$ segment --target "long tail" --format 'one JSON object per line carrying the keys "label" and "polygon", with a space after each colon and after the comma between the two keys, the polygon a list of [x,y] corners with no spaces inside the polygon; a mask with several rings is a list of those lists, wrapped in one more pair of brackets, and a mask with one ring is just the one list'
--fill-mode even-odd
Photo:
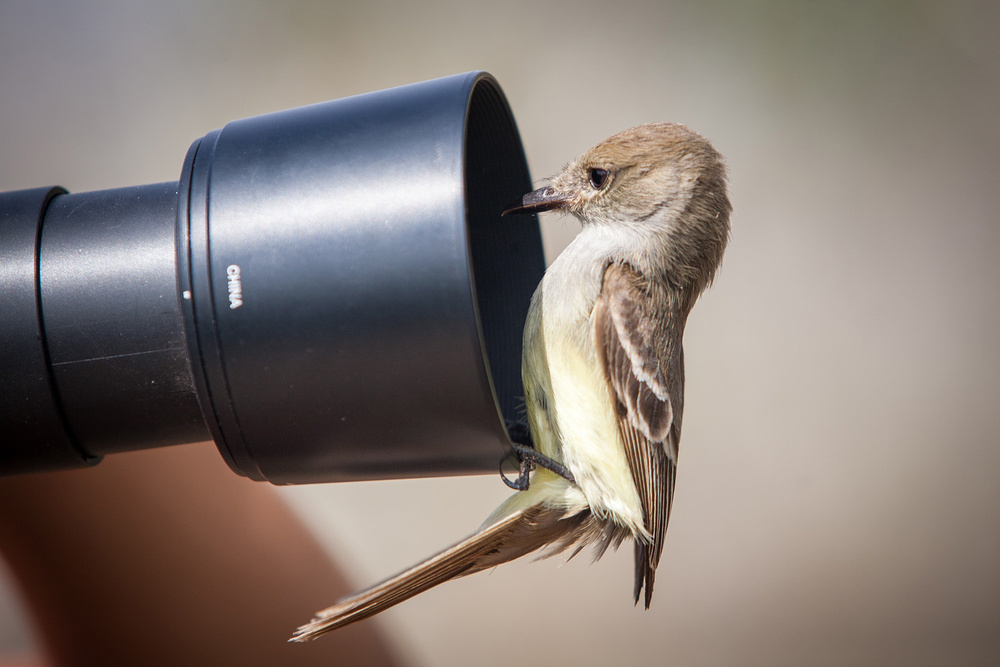
{"label": "long tail", "polygon": [[474,573],[517,558],[547,545],[564,544],[588,522],[589,512],[571,513],[542,505],[534,505],[512,512],[455,545],[395,576],[347,598],[328,608],[318,612],[310,622],[298,628],[289,641],[301,642],[313,639],[333,630],[374,615],[450,579]]}

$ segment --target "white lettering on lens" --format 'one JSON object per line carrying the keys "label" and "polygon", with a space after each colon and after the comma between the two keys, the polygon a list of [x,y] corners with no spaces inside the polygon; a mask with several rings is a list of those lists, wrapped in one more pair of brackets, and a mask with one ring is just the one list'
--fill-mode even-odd
{"label": "white lettering on lens", "polygon": [[235,309],[239,307],[243,304],[243,298],[241,278],[241,268],[234,264],[227,267],[228,286],[230,309]]}

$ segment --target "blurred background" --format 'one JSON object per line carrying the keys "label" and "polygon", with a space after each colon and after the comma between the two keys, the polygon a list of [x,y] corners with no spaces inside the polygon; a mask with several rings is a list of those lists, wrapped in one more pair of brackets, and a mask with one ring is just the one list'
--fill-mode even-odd
{"label": "blurred background", "polygon": [[[692,313],[685,342],[688,386],[678,489],[652,610],[633,608],[631,548],[597,562],[523,561],[442,586],[377,618],[398,653],[416,665],[605,664],[749,665],[1000,665],[1000,48],[1000,5],[989,2],[479,2],[183,1],[176,2],[4,0],[0,5],[0,191],[55,184],[76,192],[176,180],[190,142],[234,119],[475,69],[492,72],[504,88],[518,122],[534,179],[543,178],[601,139],[631,125],[656,120],[682,121],[710,138],[729,161],[734,206],[733,237],[720,277]],[[278,490],[359,587],[377,581],[473,531],[508,491],[495,476],[282,488]],[[32,651],[30,624],[9,581],[0,585],[0,657]],[[579,228],[570,218],[546,216],[541,223],[550,261]]]}

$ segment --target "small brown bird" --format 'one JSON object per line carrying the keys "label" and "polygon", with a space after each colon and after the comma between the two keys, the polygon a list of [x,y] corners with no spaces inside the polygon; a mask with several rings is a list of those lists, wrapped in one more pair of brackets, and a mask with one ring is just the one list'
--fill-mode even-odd
{"label": "small brown bird", "polygon": [[567,211],[581,219],[582,231],[548,269],[532,299],[525,327],[522,367],[527,415],[535,450],[521,447],[522,471],[517,492],[502,504],[474,535],[402,573],[325,609],[294,633],[293,641],[304,641],[379,612],[450,579],[487,569],[545,547],[543,556],[595,546],[595,560],[630,537],[635,542],[635,603],[645,590],[645,607],[649,607],[673,497],[681,427],[684,377],[682,338],[687,316],[701,292],[712,282],[728,242],[730,211],[723,158],[704,137],[677,123],[652,123],[628,129],[605,140],[565,167],[547,186],[527,194],[503,214],[551,210]]}

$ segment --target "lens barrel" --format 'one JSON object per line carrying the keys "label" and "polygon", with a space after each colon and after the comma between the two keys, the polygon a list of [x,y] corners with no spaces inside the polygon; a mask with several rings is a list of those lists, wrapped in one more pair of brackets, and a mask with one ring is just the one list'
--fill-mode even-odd
{"label": "lens barrel", "polygon": [[531,189],[524,153],[509,107],[497,82],[486,73],[476,72],[236,121],[193,142],[178,182],[77,194],[51,187],[0,195],[0,475],[78,466],[115,452],[214,439],[230,466],[241,475],[280,484],[490,472],[509,450],[508,428],[519,423],[521,332],[531,294],[545,269],[536,218],[499,218],[503,206]]}

